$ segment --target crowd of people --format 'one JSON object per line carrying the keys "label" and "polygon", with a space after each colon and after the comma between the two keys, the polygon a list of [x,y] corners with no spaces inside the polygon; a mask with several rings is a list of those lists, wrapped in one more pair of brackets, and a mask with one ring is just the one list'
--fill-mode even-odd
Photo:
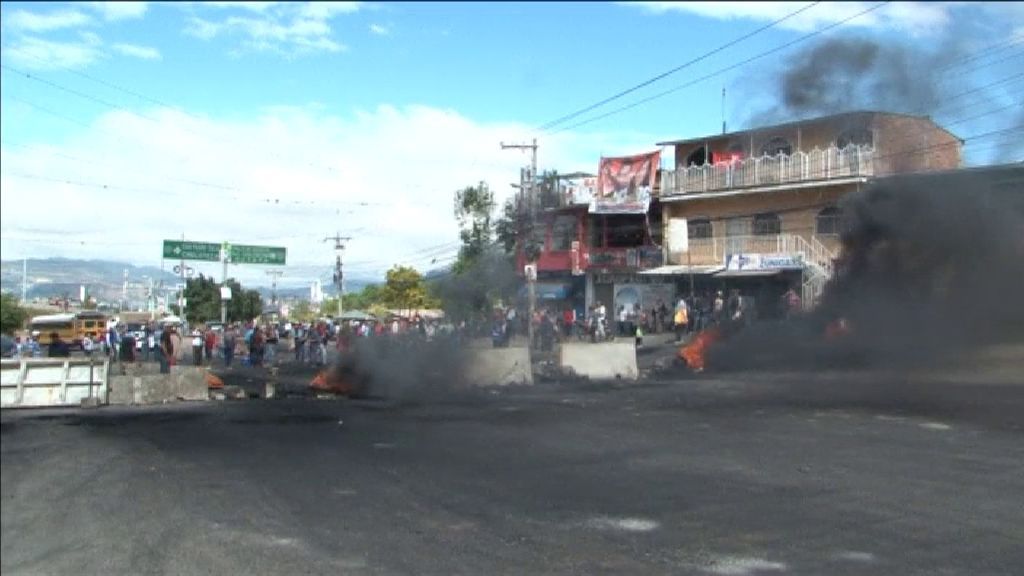
{"label": "crowd of people", "polygon": [[[359,338],[390,338],[414,336],[429,340],[439,336],[450,336],[462,340],[486,336],[486,325],[494,347],[507,347],[518,337],[527,337],[532,324],[533,340],[529,344],[538,351],[551,351],[557,342],[570,340],[598,342],[621,338],[634,338],[638,346],[643,344],[643,335],[673,332],[678,343],[688,336],[728,320],[747,323],[756,318],[757,308],[753,299],[734,289],[727,295],[719,291],[680,297],[671,308],[663,299],[645,310],[638,304],[620,305],[612,313],[603,302],[596,302],[581,317],[573,307],[564,307],[560,313],[551,307],[540,307],[532,317],[513,306],[495,308],[490,319],[483,316],[457,323],[420,317],[355,320],[342,322],[339,327],[325,321],[306,323],[236,323],[225,326],[196,328],[184,335],[178,325],[149,323],[137,331],[127,330],[124,324],[111,326],[104,333],[84,336],[80,342],[82,353],[87,357],[104,356],[115,362],[159,361],[163,374],[184,360],[186,350],[190,347],[192,363],[197,366],[214,364],[218,358],[229,369],[236,362],[257,367],[276,364],[285,359],[281,353],[291,353],[294,363],[322,366],[328,364],[328,348],[332,340],[339,353],[347,352]],[[14,357],[43,357],[44,351],[37,333],[15,339]],[[795,289],[791,288],[782,295],[779,304],[782,319],[790,319],[802,310],[802,302]],[[50,357],[65,357],[71,354],[72,345],[54,332],[44,354]]]}

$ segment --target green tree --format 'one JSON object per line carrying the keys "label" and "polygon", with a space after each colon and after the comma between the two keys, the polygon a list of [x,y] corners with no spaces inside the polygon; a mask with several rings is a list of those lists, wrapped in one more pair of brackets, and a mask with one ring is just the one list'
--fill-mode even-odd
{"label": "green tree", "polygon": [[315,315],[312,309],[311,302],[304,300],[299,302],[292,308],[288,317],[292,320],[300,322],[310,322],[315,319]]}
{"label": "green tree", "polygon": [[511,197],[503,204],[502,213],[495,223],[495,232],[497,241],[506,255],[515,255],[517,248],[522,249],[526,260],[532,262],[539,258],[543,239],[543,227],[533,225],[527,207],[518,203]]}
{"label": "green tree", "polygon": [[325,297],[320,306],[321,315],[331,317],[337,315],[339,308],[339,297]]}
{"label": "green tree", "polygon": [[383,303],[390,307],[405,310],[426,307],[430,302],[423,276],[413,268],[404,266],[395,265],[386,274],[386,282],[383,289]]}
{"label": "green tree", "polygon": [[457,274],[465,269],[483,254],[492,241],[492,214],[496,205],[493,192],[489,188],[486,183],[481,182],[476,186],[467,187],[455,192],[454,213],[460,227],[460,237],[462,244],[456,261],[453,268]]}
{"label": "green tree", "polygon": [[[201,275],[187,281],[184,295],[186,299],[185,314],[189,322],[196,323],[214,321],[219,321],[221,301],[220,285],[213,278]],[[227,307],[227,321],[246,321],[254,319],[262,313],[263,303],[260,293],[256,290],[245,290],[236,279],[228,279],[225,285],[231,288],[232,296]],[[177,307],[172,305],[172,311]]]}
{"label": "green tree", "polygon": [[19,301],[14,295],[7,293],[3,293],[0,297],[0,332],[10,335],[15,331],[21,328],[28,317],[28,312],[21,306]]}
{"label": "green tree", "polygon": [[385,304],[385,295],[383,285],[366,285],[362,290],[358,292],[348,293],[344,295],[344,310],[360,310],[367,311],[376,304],[382,305]]}
{"label": "green tree", "polygon": [[185,312],[187,320],[192,323],[197,323],[209,321],[220,318],[220,295],[219,286],[212,277],[207,277],[201,274],[196,278],[187,279],[184,295],[186,299]]}

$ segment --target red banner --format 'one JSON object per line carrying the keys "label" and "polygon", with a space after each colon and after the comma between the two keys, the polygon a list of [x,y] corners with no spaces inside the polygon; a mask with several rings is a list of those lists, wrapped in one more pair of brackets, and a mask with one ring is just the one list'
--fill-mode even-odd
{"label": "red banner", "polygon": [[598,175],[597,191],[590,207],[590,213],[647,213],[649,206],[652,192],[656,181],[657,171],[660,166],[660,150],[655,152],[625,157],[601,158]]}

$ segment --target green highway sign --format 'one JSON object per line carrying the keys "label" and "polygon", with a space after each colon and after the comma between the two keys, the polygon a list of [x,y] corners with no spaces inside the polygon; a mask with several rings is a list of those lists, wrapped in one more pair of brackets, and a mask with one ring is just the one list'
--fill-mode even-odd
{"label": "green highway sign", "polygon": [[221,245],[214,243],[185,241],[181,240],[164,240],[163,245],[163,257],[169,259],[188,260],[211,261],[220,261],[220,253]]}
{"label": "green highway sign", "polygon": [[282,247],[252,246],[232,244],[228,247],[230,262],[234,264],[254,264],[285,265],[286,261],[286,248]]}

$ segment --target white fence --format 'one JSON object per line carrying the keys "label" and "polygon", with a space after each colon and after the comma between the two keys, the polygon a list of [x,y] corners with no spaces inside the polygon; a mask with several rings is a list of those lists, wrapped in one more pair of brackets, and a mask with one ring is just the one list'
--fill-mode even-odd
{"label": "white fence", "polygon": [[80,358],[2,360],[0,364],[0,408],[29,407],[79,406],[84,398],[97,398],[102,405],[108,403],[108,384],[109,360],[98,361]]}
{"label": "white fence", "polygon": [[868,177],[874,175],[875,150],[871,147],[851,145],[841,149],[833,146],[823,150],[816,148],[808,152],[799,151],[790,155],[764,156],[713,164],[696,165],[662,173],[661,195],[696,193],[727,189],[852,177]]}

